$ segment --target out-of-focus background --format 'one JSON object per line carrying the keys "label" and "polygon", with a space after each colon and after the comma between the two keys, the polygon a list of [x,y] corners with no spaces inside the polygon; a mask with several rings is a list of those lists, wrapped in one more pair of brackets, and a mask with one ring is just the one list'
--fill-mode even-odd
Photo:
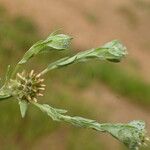
{"label": "out-of-focus background", "polygon": [[[68,109],[70,115],[77,115],[98,120],[100,122],[110,122],[114,123],[123,122],[125,123],[135,119],[146,121],[148,131],[150,131],[150,27],[150,0],[113,0],[109,1],[103,0],[28,0],[0,0],[0,77],[4,76],[8,64],[14,65],[29,47],[38,40],[47,36],[56,29],[63,28],[62,32],[70,35],[74,37],[72,48],[72,52],[68,51],[59,53],[51,53],[34,58],[27,67],[28,69],[37,68],[34,70],[39,71],[50,62],[64,56],[75,53],[78,51],[100,46],[109,41],[115,39],[119,39],[127,46],[129,54],[127,58],[120,64],[112,64],[108,62],[103,63],[98,61],[94,61],[83,64],[78,64],[66,67],[60,70],[53,71],[46,76],[47,91],[44,97],[39,100],[42,103],[46,102],[51,105],[60,108]],[[91,130],[77,128],[68,124],[55,122],[35,108],[30,108],[25,119],[21,119],[18,105],[16,100],[6,101],[0,103],[0,150],[56,150],[127,150],[124,146],[109,135],[101,134]],[[150,147],[146,147],[141,150],[149,150]]]}

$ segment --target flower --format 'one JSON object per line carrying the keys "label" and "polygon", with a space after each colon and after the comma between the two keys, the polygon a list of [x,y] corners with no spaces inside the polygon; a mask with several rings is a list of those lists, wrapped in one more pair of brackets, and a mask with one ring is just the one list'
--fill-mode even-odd
{"label": "flower", "polygon": [[37,74],[33,72],[35,71],[33,69],[30,73],[26,73],[24,70],[22,73],[17,73],[16,79],[14,80],[11,79],[9,84],[9,88],[12,92],[12,95],[16,97],[17,97],[18,100],[25,100],[29,102],[33,101],[36,102],[37,102],[37,97],[39,96],[43,96],[42,92],[45,90],[45,86],[47,85],[43,84],[44,80],[44,79],[41,78],[41,74]]}

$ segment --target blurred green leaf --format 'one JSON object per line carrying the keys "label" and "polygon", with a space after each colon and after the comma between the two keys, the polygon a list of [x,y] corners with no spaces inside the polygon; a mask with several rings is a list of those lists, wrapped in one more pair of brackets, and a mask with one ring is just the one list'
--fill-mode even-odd
{"label": "blurred green leaf", "polygon": [[11,98],[9,97],[13,97],[12,96],[9,91],[6,85],[4,83],[4,87],[3,85],[0,89],[0,101],[6,99]]}
{"label": "blurred green leaf", "polygon": [[9,85],[7,85],[9,81],[12,71],[10,67],[10,65],[8,65],[6,74],[5,79],[5,83],[4,84],[0,89],[0,100],[2,100],[10,98],[11,96],[7,87]]}
{"label": "blurred green leaf", "polygon": [[11,95],[0,95],[0,101],[6,99],[7,99],[11,97]]}

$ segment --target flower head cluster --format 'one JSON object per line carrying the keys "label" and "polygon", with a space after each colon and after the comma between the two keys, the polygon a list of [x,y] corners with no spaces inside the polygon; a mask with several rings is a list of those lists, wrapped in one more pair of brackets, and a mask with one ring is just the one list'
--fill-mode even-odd
{"label": "flower head cluster", "polygon": [[37,102],[37,97],[39,96],[43,96],[43,94],[42,94],[45,89],[46,84],[43,84],[44,80],[44,79],[41,78],[41,74],[37,74],[33,72],[35,71],[33,69],[30,73],[26,73],[24,70],[22,73],[17,73],[16,79],[14,80],[11,79],[9,86],[9,88],[12,92],[12,95],[16,97],[17,97],[17,99],[21,100],[25,100],[29,102],[33,102],[31,101]]}

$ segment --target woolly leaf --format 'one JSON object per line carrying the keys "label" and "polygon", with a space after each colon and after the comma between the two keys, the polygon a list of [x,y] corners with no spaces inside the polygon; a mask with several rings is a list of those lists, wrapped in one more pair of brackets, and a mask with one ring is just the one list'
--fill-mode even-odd
{"label": "woolly leaf", "polygon": [[46,104],[40,105],[42,104],[35,103],[33,104],[42,110],[42,111],[47,113],[53,120],[60,121],[59,118],[61,118],[61,114],[68,112],[65,110],[60,109],[56,109]]}
{"label": "woolly leaf", "polygon": [[117,124],[105,123],[101,124],[95,121],[96,120],[87,119],[82,117],[78,117],[78,116],[73,117],[66,115],[62,114],[66,112],[67,111],[61,110],[63,111],[58,111],[59,109],[54,108],[46,104],[32,103],[39,108],[44,112],[48,114],[53,120],[58,121],[62,121],[67,122],[79,127],[85,128],[89,128],[94,129],[101,132],[105,132],[110,134],[117,139],[123,143],[131,150],[135,150],[139,149],[140,146],[144,145],[146,138],[145,133],[146,135],[145,127],[145,123],[142,121],[133,121],[127,124]]}
{"label": "woolly leaf", "polygon": [[91,59],[96,59],[96,58],[100,60],[107,60],[113,62],[119,62],[127,55],[127,51],[125,47],[119,41],[115,40],[114,41],[107,43],[103,46],[98,48],[91,49],[86,51],[80,52],[75,55],[71,57],[69,57],[63,58],[55,62],[50,64],[42,73],[43,74],[44,74],[53,69],[63,67],[73,63],[81,62],[83,61],[87,61]]}
{"label": "woolly leaf", "polygon": [[116,40],[115,40],[111,42],[106,43],[104,46],[101,47],[105,50],[103,51],[104,53],[104,59],[108,60],[109,61],[116,62],[120,62],[122,58],[128,54],[126,50],[126,47],[123,45],[122,44],[120,41]]}
{"label": "woolly leaf", "polygon": [[39,41],[32,46],[25,54],[22,59],[18,64],[23,64],[25,63],[32,57],[43,52],[54,50],[59,50],[57,51],[64,50],[68,49],[72,38],[70,36],[62,34],[51,34],[47,39]]}
{"label": "woolly leaf", "polygon": [[127,124],[104,124],[103,123],[102,128],[105,130],[113,136],[119,140],[123,143],[131,150],[138,150],[140,146],[144,145],[144,144],[146,141],[145,133],[146,135],[145,127],[145,123],[142,121],[133,121]]}

